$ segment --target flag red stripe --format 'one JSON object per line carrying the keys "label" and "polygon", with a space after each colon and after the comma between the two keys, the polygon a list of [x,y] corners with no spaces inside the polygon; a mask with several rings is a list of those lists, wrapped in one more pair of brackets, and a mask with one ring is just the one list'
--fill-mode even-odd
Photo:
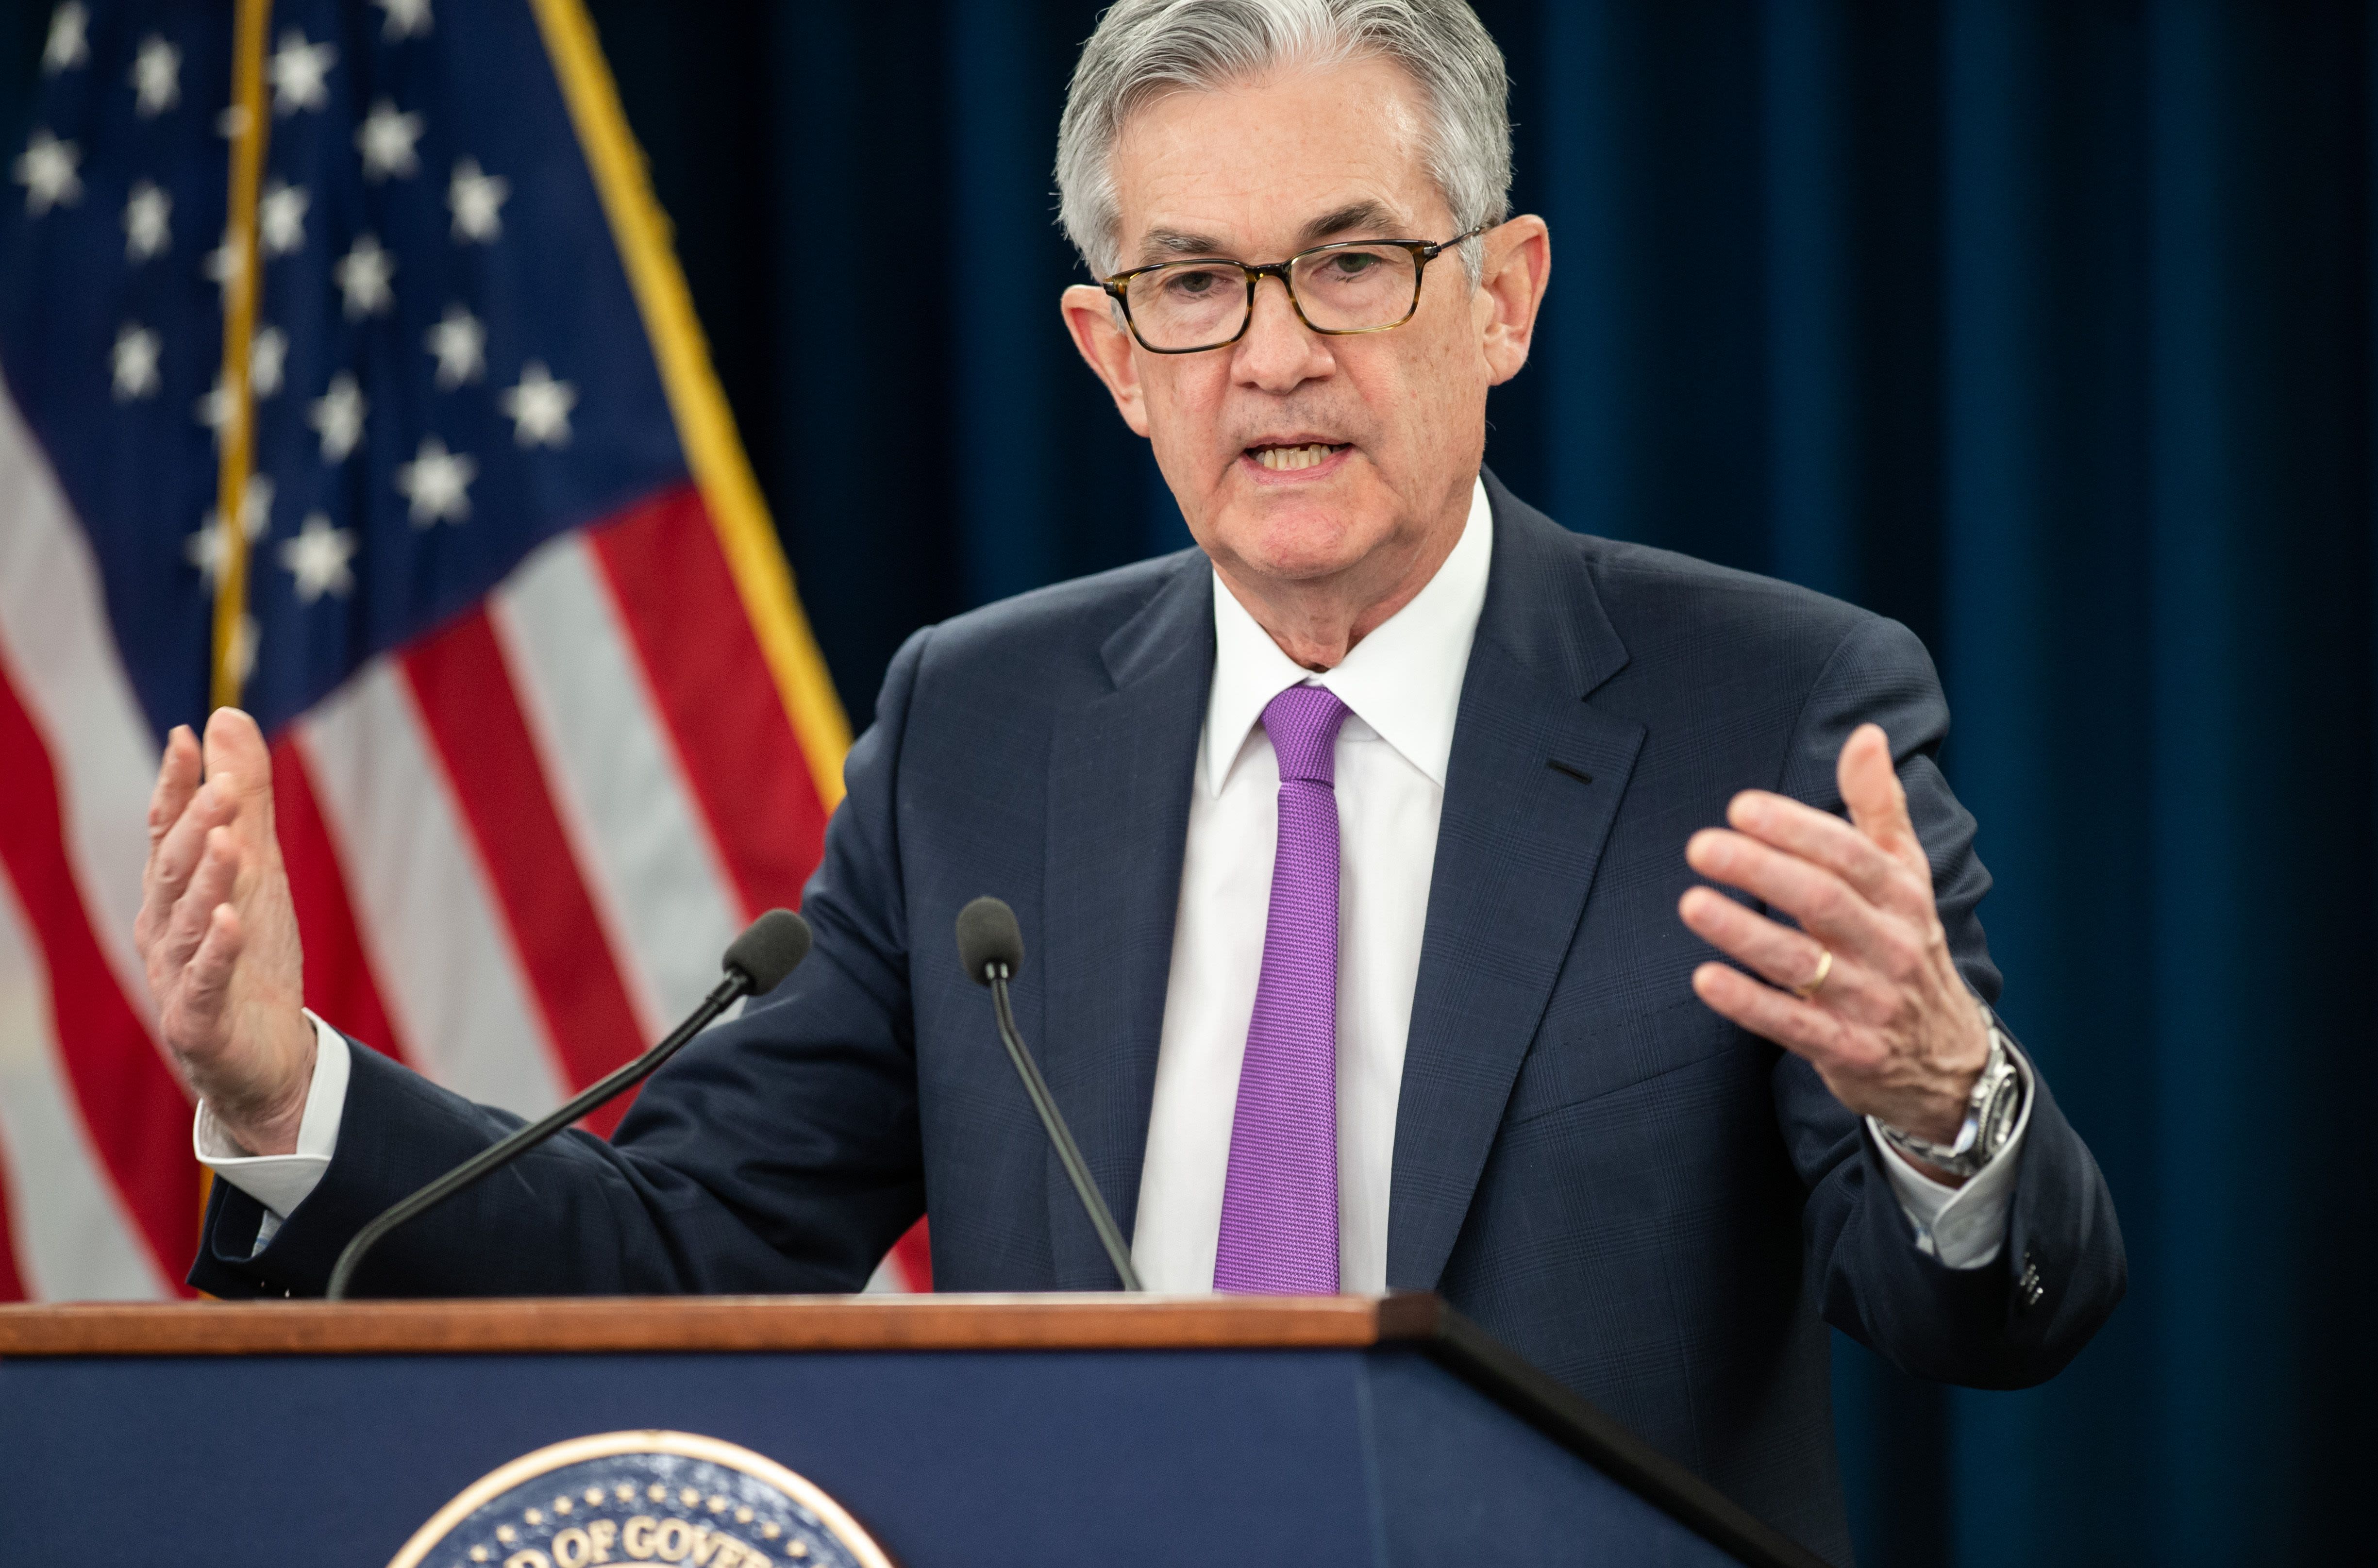
{"label": "flag red stripe", "polygon": [[588,535],[692,786],[749,916],[776,905],[797,907],[802,884],[821,858],[826,813],[703,504],[693,487],[673,487]]}
{"label": "flag red stripe", "polygon": [[293,735],[284,733],[271,748],[276,827],[303,944],[305,1000],[309,1008],[350,1035],[401,1061],[406,1059],[366,956],[340,863],[302,753]]}
{"label": "flag red stripe", "polygon": [[4,1170],[0,1170],[0,1302],[23,1301],[30,1299],[18,1264],[11,1232],[11,1198]]}
{"label": "flag red stripe", "polygon": [[[544,770],[492,628],[482,606],[416,644],[402,655],[402,665],[470,830],[567,1076],[573,1087],[583,1087],[638,1053],[643,1043],[621,976],[550,795]],[[607,1135],[626,1107],[616,1101],[588,1121]]]}
{"label": "flag red stripe", "polygon": [[919,1293],[931,1292],[932,1277],[928,1219],[921,1217],[895,1245],[891,1252],[905,1277],[907,1290]]}
{"label": "flag red stripe", "polygon": [[48,969],[53,1030],[88,1130],[111,1179],[167,1278],[178,1284],[193,1255],[199,1170],[188,1153],[191,1108],[104,958],[66,857],[59,794],[50,751],[4,670],[0,670],[0,854]]}

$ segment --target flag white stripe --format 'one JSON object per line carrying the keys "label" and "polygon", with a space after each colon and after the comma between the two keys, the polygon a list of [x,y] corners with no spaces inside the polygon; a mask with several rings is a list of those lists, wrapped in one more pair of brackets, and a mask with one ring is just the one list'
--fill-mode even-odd
{"label": "flag white stripe", "polygon": [[657,711],[637,654],[582,533],[570,533],[541,549],[491,597],[488,609],[564,827],[648,1036],[691,1009],[717,982],[720,956],[743,925],[738,897]]}
{"label": "flag white stripe", "polygon": [[158,762],[158,744],[122,663],[106,610],[96,560],[46,458],[27,428],[12,399],[0,392],[0,651],[29,714],[47,743],[57,781],[68,857],[101,946],[138,1015],[155,1032],[154,1011],[132,940],[147,850],[146,812]]}
{"label": "flag white stripe", "polygon": [[45,961],[6,873],[0,871],[0,1163],[5,1163],[15,1255],[22,1281],[31,1299],[167,1299],[173,1293],[91,1143],[55,1037]]}
{"label": "flag white stripe", "polygon": [[491,887],[404,678],[388,657],[377,658],[294,728],[338,856],[365,950],[383,985],[382,999],[415,1065],[432,1080],[476,1100],[534,1116],[562,1102],[567,1085]]}

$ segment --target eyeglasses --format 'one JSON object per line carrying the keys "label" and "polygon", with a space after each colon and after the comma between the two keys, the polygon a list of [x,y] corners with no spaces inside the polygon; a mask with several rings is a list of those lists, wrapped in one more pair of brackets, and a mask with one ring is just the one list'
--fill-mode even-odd
{"label": "eyeglasses", "polygon": [[1119,304],[1135,338],[1152,353],[1195,353],[1226,346],[1241,339],[1250,324],[1257,284],[1267,276],[1280,280],[1301,321],[1316,334],[1355,335],[1390,330],[1415,316],[1424,268],[1437,257],[1484,232],[1483,224],[1440,243],[1387,240],[1343,242],[1317,246],[1275,263],[1255,265],[1215,257],[1173,261],[1127,270],[1101,280],[1101,288]]}

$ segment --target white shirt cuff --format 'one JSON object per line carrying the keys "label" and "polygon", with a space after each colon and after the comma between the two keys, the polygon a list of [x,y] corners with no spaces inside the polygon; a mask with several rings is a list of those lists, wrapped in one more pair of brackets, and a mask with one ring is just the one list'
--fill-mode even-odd
{"label": "white shirt cuff", "polygon": [[266,1213],[255,1245],[258,1251],[267,1245],[282,1222],[315,1189],[330,1161],[341,1125],[351,1068],[350,1046],[336,1030],[307,1010],[317,1035],[317,1053],[294,1153],[283,1155],[249,1155],[230,1138],[202,1100],[198,1107],[193,1135],[194,1155],[213,1173],[263,1204]]}
{"label": "white shirt cuff", "polygon": [[1867,1120],[1893,1192],[1914,1227],[1918,1250],[1953,1270],[1978,1269],[1995,1261],[2004,1245],[2021,1151],[2026,1136],[2036,1082],[2029,1062],[2016,1055],[2025,1083],[2024,1102],[2011,1137],[1981,1169],[1961,1186],[1952,1188],[1923,1175],[1881,1136],[1881,1124],[1870,1116]]}

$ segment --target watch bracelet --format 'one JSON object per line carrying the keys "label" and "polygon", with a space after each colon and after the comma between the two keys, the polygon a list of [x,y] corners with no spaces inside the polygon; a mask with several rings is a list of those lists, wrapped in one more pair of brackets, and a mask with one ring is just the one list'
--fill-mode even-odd
{"label": "watch bracelet", "polygon": [[1967,1179],[1978,1172],[1997,1151],[1981,1149],[1978,1144],[1988,1130],[1984,1116],[1991,1086],[1999,1080],[2002,1068],[2026,1091],[2021,1060],[1988,1004],[1978,1003],[1988,1036],[1989,1053],[1969,1095],[1964,1122],[1961,1124],[1959,1143],[1964,1143],[1967,1127],[1972,1128],[1975,1144],[1961,1150],[1952,1145],[1939,1144],[1876,1119],[1875,1124],[1885,1141],[1904,1156]]}

